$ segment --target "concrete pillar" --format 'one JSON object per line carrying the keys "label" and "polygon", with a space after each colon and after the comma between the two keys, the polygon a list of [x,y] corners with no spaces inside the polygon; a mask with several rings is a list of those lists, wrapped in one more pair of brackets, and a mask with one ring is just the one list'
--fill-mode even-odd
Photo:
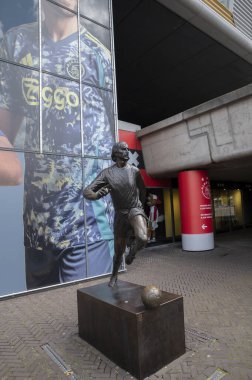
{"label": "concrete pillar", "polygon": [[205,170],[191,170],[187,171],[179,172],[179,190],[181,214],[182,249],[188,251],[202,251],[214,249],[214,237],[213,233],[212,210],[211,200],[210,183],[207,171]]}

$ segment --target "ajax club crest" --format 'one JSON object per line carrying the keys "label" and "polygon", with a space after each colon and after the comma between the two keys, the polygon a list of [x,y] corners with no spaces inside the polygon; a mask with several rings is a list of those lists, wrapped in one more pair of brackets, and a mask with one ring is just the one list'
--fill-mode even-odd
{"label": "ajax club crest", "polygon": [[211,195],[209,179],[208,177],[202,178],[202,183],[201,187],[202,195],[207,199],[211,199]]}
{"label": "ajax club crest", "polygon": [[[66,64],[66,70],[69,76],[74,79],[79,79],[79,60],[77,59],[70,59]],[[85,69],[82,63],[81,66],[81,77],[83,77],[85,73]]]}

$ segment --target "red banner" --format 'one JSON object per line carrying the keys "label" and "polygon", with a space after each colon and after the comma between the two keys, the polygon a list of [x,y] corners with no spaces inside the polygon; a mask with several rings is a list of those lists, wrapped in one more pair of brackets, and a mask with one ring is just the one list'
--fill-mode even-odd
{"label": "red banner", "polygon": [[181,220],[182,234],[204,234],[213,232],[212,213],[210,183],[207,171],[203,170],[193,170],[191,171],[186,171],[179,173],[179,190],[181,214]]}

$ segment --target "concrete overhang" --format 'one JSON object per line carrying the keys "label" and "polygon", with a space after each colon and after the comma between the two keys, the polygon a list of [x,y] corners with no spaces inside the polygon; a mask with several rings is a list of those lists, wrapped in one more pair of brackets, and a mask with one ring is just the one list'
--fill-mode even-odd
{"label": "concrete overhang", "polygon": [[186,20],[203,32],[210,36],[218,42],[251,64],[252,64],[252,40],[251,40],[234,26],[201,0],[156,0],[160,3]]}
{"label": "concrete overhang", "polygon": [[178,172],[182,170],[204,168],[209,170],[212,179],[221,180],[252,181],[252,84],[224,95],[145,128],[136,133],[141,140],[145,165],[148,174],[155,177],[167,177],[176,176]]}
{"label": "concrete overhang", "polygon": [[139,125],[144,127],[177,114],[185,110],[239,88],[252,82],[252,42],[232,25],[200,0],[113,0],[114,23],[115,29],[115,48],[119,119]]}

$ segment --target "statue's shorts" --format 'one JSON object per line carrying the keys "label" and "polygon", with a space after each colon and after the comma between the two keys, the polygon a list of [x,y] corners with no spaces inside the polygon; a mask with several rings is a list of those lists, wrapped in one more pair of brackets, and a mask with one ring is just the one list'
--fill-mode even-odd
{"label": "statue's shorts", "polygon": [[141,215],[144,219],[148,220],[147,216],[145,214],[143,209],[138,207],[133,208],[129,209],[124,209],[116,210],[115,214],[114,225],[114,235],[117,236],[127,236],[131,233],[132,229],[132,221],[136,216]]}

